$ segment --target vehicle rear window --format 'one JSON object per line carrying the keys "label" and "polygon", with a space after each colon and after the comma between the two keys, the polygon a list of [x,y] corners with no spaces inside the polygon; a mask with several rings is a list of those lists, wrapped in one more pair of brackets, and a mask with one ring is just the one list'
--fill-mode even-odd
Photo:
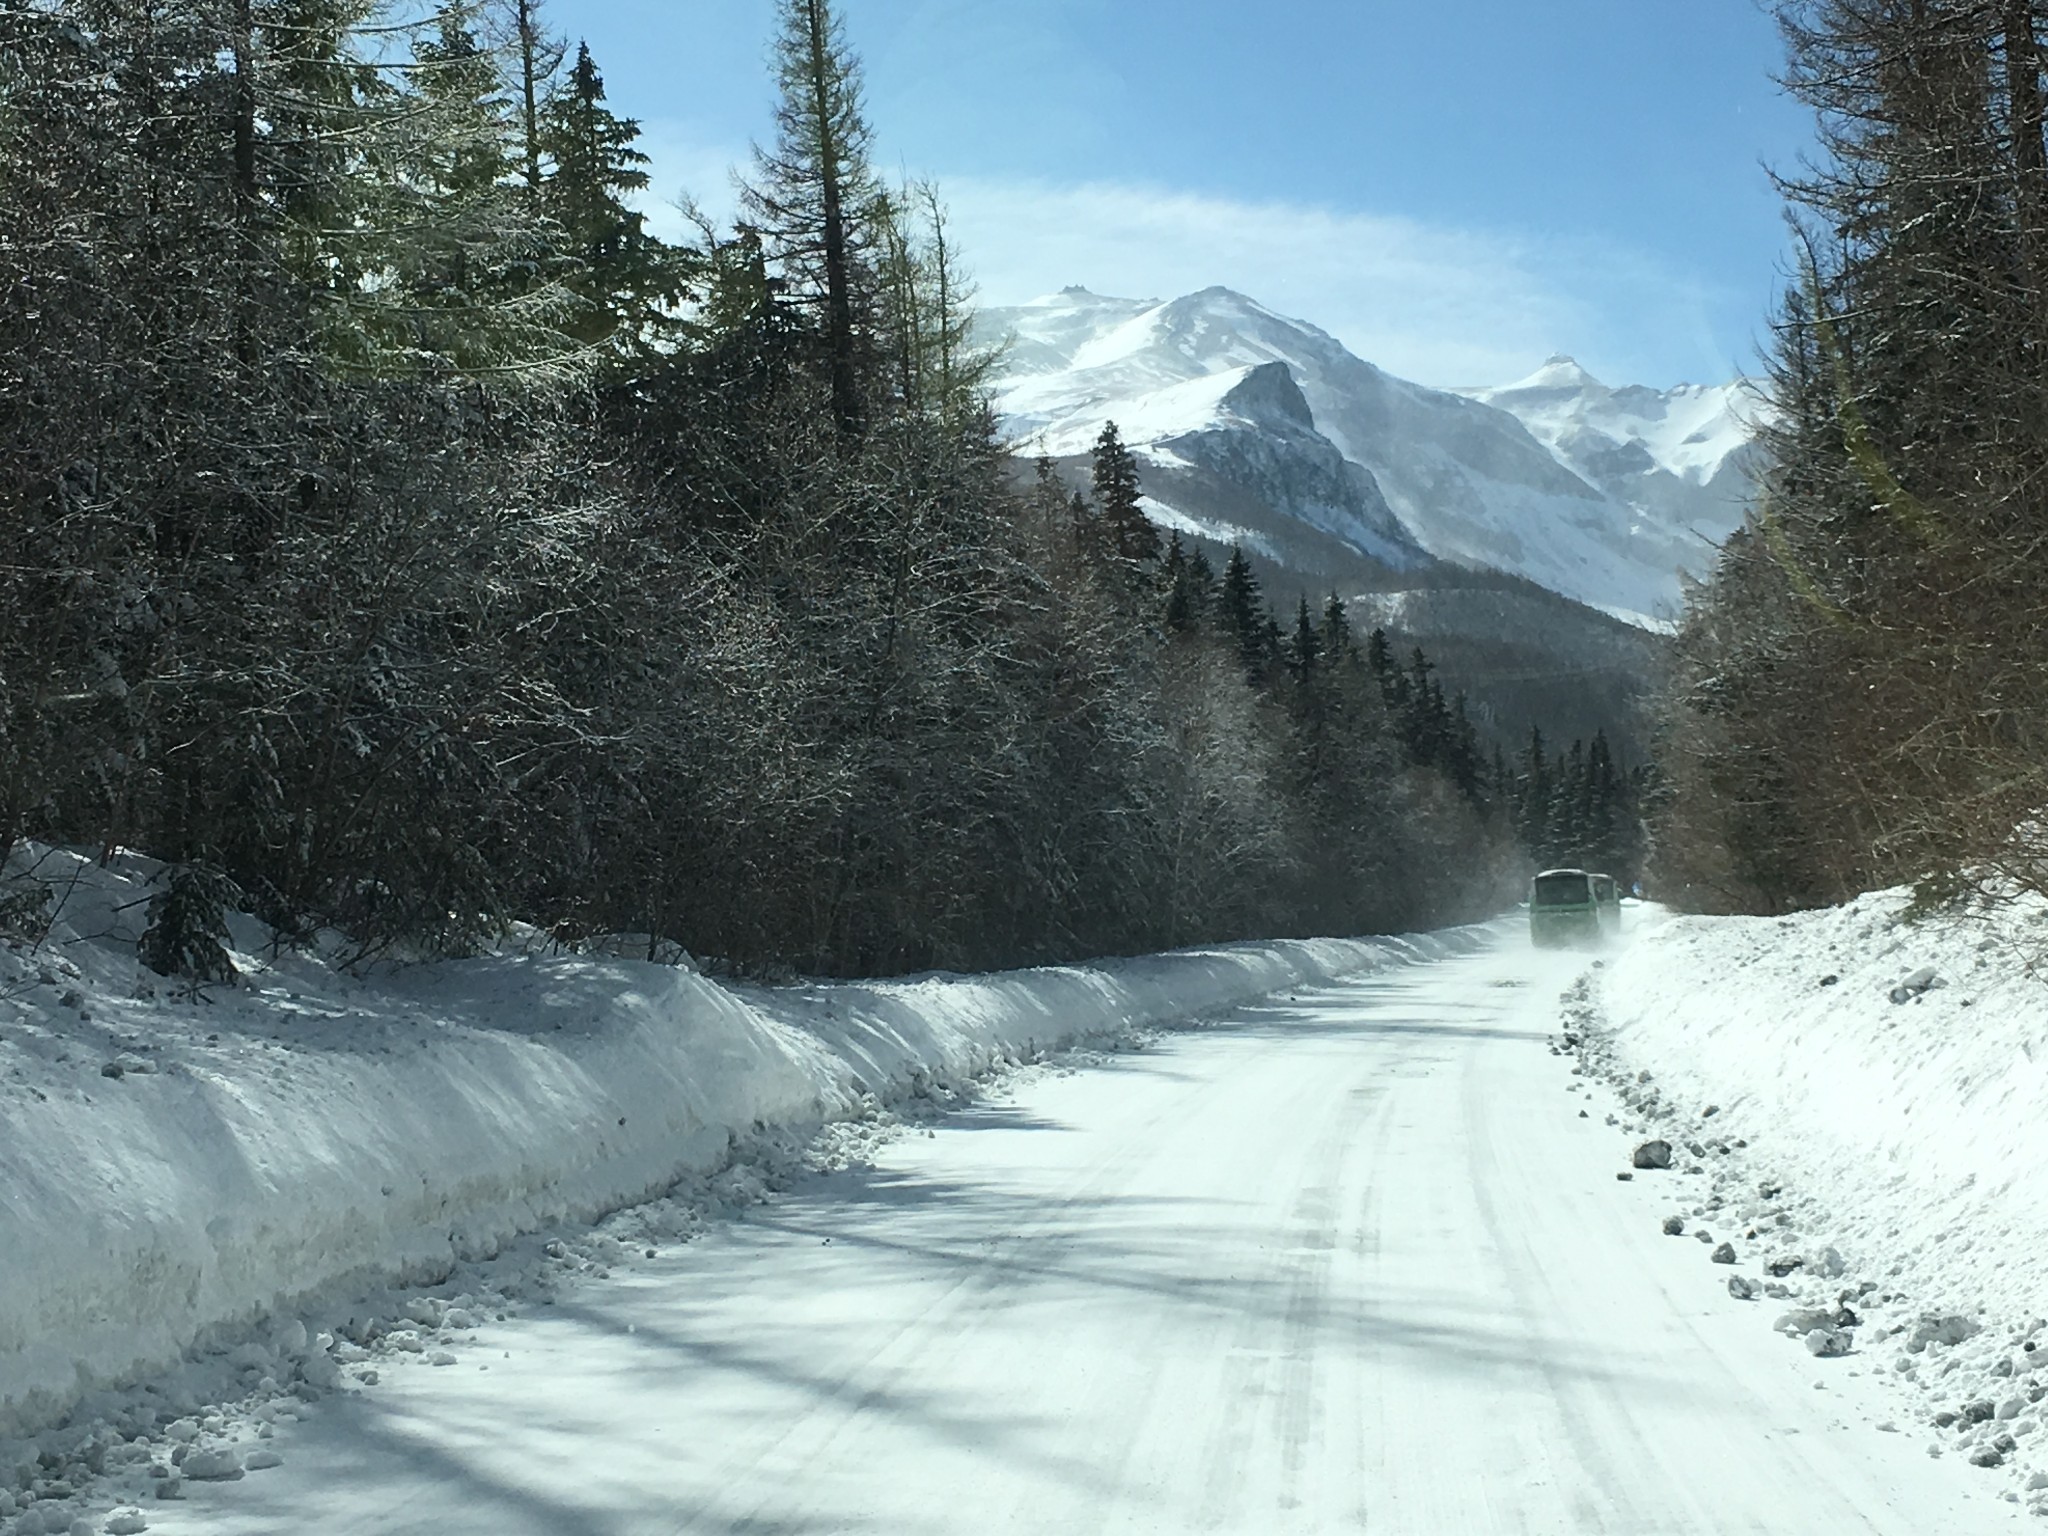
{"label": "vehicle rear window", "polygon": [[1539,906],[1584,905],[1591,900],[1588,877],[1583,872],[1540,874],[1533,883],[1532,903]]}

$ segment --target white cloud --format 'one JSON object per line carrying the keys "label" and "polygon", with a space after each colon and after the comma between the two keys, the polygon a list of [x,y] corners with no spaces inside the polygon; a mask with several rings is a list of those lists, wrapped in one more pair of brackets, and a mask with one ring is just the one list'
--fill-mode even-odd
{"label": "white cloud", "polygon": [[1356,353],[1402,377],[1439,386],[1510,381],[1531,371],[1553,352],[1569,352],[1613,382],[1678,382],[1654,376],[1681,364],[1711,383],[1739,372],[1738,360],[1712,338],[1712,295],[1698,282],[1661,270],[1644,256],[1586,241],[1439,228],[1404,217],[1105,184],[1053,185],[954,178],[943,188],[986,304],[1014,304],[1073,282],[1109,295],[1166,298],[1221,283],[1333,333]]}
{"label": "white cloud", "polygon": [[[1502,383],[1524,376],[1552,354],[1566,351],[1611,383],[1718,382],[1744,370],[1747,338],[1717,337],[1713,315],[1732,306],[1695,278],[1671,272],[1641,253],[1558,235],[1459,230],[1400,216],[1273,202],[1254,202],[1141,186],[948,177],[941,183],[961,248],[988,305],[1015,304],[1073,283],[1117,296],[1168,298],[1220,283],[1329,331],[1356,353],[1398,376],[1437,386]],[[694,142],[678,125],[651,122],[642,143],[655,165],[645,204],[656,232],[681,238],[685,226],[671,205],[686,192],[717,218],[731,213],[730,169],[748,158],[743,150]]]}

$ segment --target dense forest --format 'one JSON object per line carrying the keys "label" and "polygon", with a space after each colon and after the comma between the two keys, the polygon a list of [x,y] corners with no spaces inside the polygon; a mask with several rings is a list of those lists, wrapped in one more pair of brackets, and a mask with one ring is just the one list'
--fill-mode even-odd
{"label": "dense forest", "polygon": [[1781,7],[1792,91],[1818,113],[1822,152],[1784,182],[1800,258],[1774,330],[1767,436],[1772,462],[1753,515],[1691,605],[1679,636],[1662,763],[1668,778],[1659,834],[1660,890],[1701,910],[1783,911],[1905,881],[1937,901],[1978,880],[2040,890],[2048,883],[2041,811],[2048,802],[2048,555],[2042,514],[2048,481],[2048,145],[2044,145],[2040,6],[2031,0],[1803,0]]}
{"label": "dense forest", "polygon": [[[992,360],[967,340],[972,291],[934,187],[886,185],[875,169],[857,58],[826,0],[780,0],[773,53],[778,130],[745,174],[739,222],[664,243],[633,208],[648,179],[635,124],[609,109],[598,61],[552,34],[535,0],[457,0],[417,13],[376,0],[41,0],[0,9],[0,849],[36,840],[139,850],[167,862],[145,951],[160,970],[222,975],[221,909],[243,904],[295,940],[338,929],[365,955],[462,952],[523,920],[566,941],[622,932],[736,967],[838,973],[998,965],[1242,936],[1421,928],[1497,910],[1536,856],[1633,862],[1636,786],[1595,744],[1491,754],[1427,659],[1353,632],[1340,599],[1275,616],[1241,554],[1222,571],[1160,540],[1139,509],[1138,461],[1106,430],[1084,495],[1005,456],[981,386]],[[33,921],[34,890],[9,895],[11,922]]]}

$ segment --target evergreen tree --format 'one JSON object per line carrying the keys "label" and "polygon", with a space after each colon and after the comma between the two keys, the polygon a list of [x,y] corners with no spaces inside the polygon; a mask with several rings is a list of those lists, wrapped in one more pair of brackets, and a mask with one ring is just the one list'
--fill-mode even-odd
{"label": "evergreen tree", "polygon": [[1541,728],[1532,726],[1528,744],[1521,756],[1517,835],[1519,841],[1538,865],[1553,863],[1554,851],[1549,840],[1553,794],[1552,773],[1545,740]]}
{"label": "evergreen tree", "polygon": [[[308,231],[306,255],[334,302],[332,344],[343,363],[365,373],[559,381],[580,378],[585,371],[570,330],[582,306],[575,295],[545,272],[546,228],[512,183],[513,118],[502,72],[478,32],[483,20],[473,0],[447,0],[426,19],[408,66],[351,57],[301,71],[325,89],[351,82],[352,101],[328,100],[312,131],[339,139],[346,191],[332,202],[312,187],[304,211],[322,222]],[[293,86],[280,84],[293,109],[305,110]],[[342,41],[356,56],[368,51],[362,41]]]}
{"label": "evergreen tree", "polygon": [[1322,653],[1331,667],[1339,667],[1353,660],[1356,648],[1345,605],[1333,589],[1324,603],[1319,639]]}
{"label": "evergreen tree", "polygon": [[1254,676],[1262,669],[1267,651],[1266,622],[1260,595],[1260,585],[1240,547],[1234,545],[1222,580],[1218,610],[1224,633],[1234,641],[1240,661]]}
{"label": "evergreen tree", "polygon": [[1410,689],[1408,680],[1395,661],[1390,641],[1383,628],[1377,627],[1369,635],[1366,650],[1367,671],[1378,684],[1383,701],[1393,715],[1406,726],[1409,705]]}
{"label": "evergreen tree", "polygon": [[1452,700],[1446,733],[1443,767],[1447,776],[1468,801],[1476,806],[1483,804],[1487,797],[1484,759],[1477,731],[1469,717],[1466,695],[1461,690]]}
{"label": "evergreen tree", "polygon": [[1220,591],[1220,585],[1206,551],[1198,546],[1189,557],[1188,568],[1189,587],[1199,612],[1206,614],[1212,609]]}
{"label": "evergreen tree", "polygon": [[1290,673],[1298,684],[1305,688],[1314,683],[1320,659],[1324,656],[1323,639],[1311,614],[1307,600],[1305,596],[1299,599],[1296,621],[1291,635],[1286,643],[1285,662]]}
{"label": "evergreen tree", "polygon": [[659,339],[669,309],[682,295],[680,255],[646,233],[643,216],[631,208],[626,198],[648,186],[647,157],[638,150],[639,125],[606,109],[604,83],[586,44],[579,43],[574,65],[547,102],[539,130],[539,144],[553,168],[542,184],[540,205],[561,229],[574,264],[568,284],[585,302],[572,331],[585,345],[614,339],[629,347]]}
{"label": "evergreen tree", "polygon": [[[587,55],[559,81],[533,4],[507,0],[504,29],[473,4],[393,12],[348,0],[230,0],[216,8],[51,0],[0,10],[0,599],[0,847],[22,838],[140,849],[168,866],[140,952],[168,972],[220,976],[228,905],[252,905],[290,939],[345,930],[361,956],[468,949],[525,920],[572,944],[602,933],[646,933],[651,960],[685,946],[734,968],[853,972],[1017,964],[1252,935],[1415,928],[1476,916],[1496,903],[1500,846],[1441,769],[1408,760],[1374,679],[1349,663],[1342,603],[1301,604],[1284,636],[1240,550],[1225,583],[1178,538],[1156,578],[1080,550],[1100,514],[1043,464],[1036,484],[1014,487],[976,385],[961,281],[935,206],[862,207],[846,232],[859,412],[833,386],[831,263],[784,240],[796,225],[703,229],[684,312],[658,346],[630,346],[665,308],[634,275],[636,147]],[[894,217],[890,280],[853,244]],[[1135,476],[1108,473],[1102,501],[1135,505]]]}
{"label": "evergreen tree", "polygon": [[1173,633],[1186,633],[1194,629],[1199,621],[1198,601],[1188,559],[1177,530],[1171,533],[1161,573],[1166,595],[1163,618],[1167,628]]}
{"label": "evergreen tree", "polygon": [[1545,830],[1544,843],[1550,858],[1562,862],[1583,863],[1585,853],[1585,815],[1587,807],[1586,758],[1584,741],[1575,738],[1566,756],[1555,765],[1548,826]]}
{"label": "evergreen tree", "polygon": [[755,148],[755,176],[743,187],[742,208],[767,239],[771,257],[785,272],[793,297],[817,310],[821,323],[835,422],[843,436],[858,436],[868,419],[862,379],[879,188],[871,163],[872,133],[864,113],[861,69],[829,0],[778,0],[779,30],[773,53],[778,96],[774,148]]}
{"label": "evergreen tree", "polygon": [[1108,539],[1110,553],[1127,564],[1140,564],[1158,558],[1159,536],[1140,506],[1141,487],[1136,458],[1122,442],[1114,421],[1108,421],[1093,447],[1093,490],[1101,522]]}
{"label": "evergreen tree", "polygon": [[539,207],[544,183],[544,107],[550,91],[550,85],[566,56],[564,42],[544,31],[540,16],[541,0],[512,0],[515,30],[520,166],[531,206]]}
{"label": "evergreen tree", "polygon": [[1749,526],[1728,541],[1714,575],[1693,595],[1675,644],[1660,885],[1679,901],[1715,909],[1778,911],[1961,865],[2045,867],[2013,840],[2048,794],[2048,740],[2023,722],[2042,719],[2038,486],[2048,465],[2048,295],[2041,264],[2044,223],[2038,6],[1806,0],[1780,6],[1789,53],[1787,87],[1816,112],[1822,152],[1782,185],[1800,241],[1800,269],[1776,324],[1764,441],[1770,463]]}

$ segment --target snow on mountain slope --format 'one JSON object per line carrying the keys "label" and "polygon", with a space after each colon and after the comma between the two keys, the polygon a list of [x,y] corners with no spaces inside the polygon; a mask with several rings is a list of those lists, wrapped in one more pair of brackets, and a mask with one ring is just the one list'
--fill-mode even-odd
{"label": "snow on mountain slope", "polygon": [[1751,426],[1759,405],[1743,381],[1717,386],[1682,385],[1664,392],[1637,385],[1610,389],[1568,357],[1557,356],[1524,380],[1507,386],[1461,391],[1474,399],[1512,413],[1565,464],[1594,486],[1679,530],[1693,530],[1706,542],[1717,544],[1740,523],[1756,454]]}
{"label": "snow on mountain slope", "polygon": [[[1220,540],[1243,541],[1281,563],[1298,568],[1317,564],[1313,542],[1328,539],[1392,571],[1425,564],[1427,556],[1395,516],[1371,474],[1346,458],[1315,427],[1312,410],[1285,362],[1271,361],[1242,366],[1164,388],[1139,398],[1118,422],[1153,462],[1147,477],[1154,516],[1163,523]],[[1071,426],[1046,438],[1056,456],[1087,452],[1100,428],[1077,431]]]}
{"label": "snow on mountain slope", "polygon": [[[1375,493],[1414,546],[1438,558],[1521,574],[1559,593],[1632,619],[1651,622],[1676,610],[1680,572],[1698,572],[1711,556],[1710,540],[1733,523],[1663,506],[1666,479],[1702,497],[1725,497],[1721,469],[1738,450],[1733,427],[1714,413],[1724,391],[1674,392],[1659,416],[1632,391],[1611,391],[1606,415],[1559,422],[1551,440],[1507,407],[1402,381],[1358,358],[1320,328],[1282,316],[1231,290],[1216,287],[1162,303],[1113,299],[1072,288],[1025,305],[984,313],[984,334],[1010,338],[997,394],[1003,429],[1023,451],[1065,456],[1084,454],[1106,420],[1114,420],[1142,457],[1169,468],[1187,468],[1172,441],[1216,427],[1220,402],[1255,368],[1283,364],[1310,412],[1287,449],[1299,454],[1317,437],[1369,477]],[[1635,476],[1603,466],[1589,436],[1581,465],[1564,447],[1632,412],[1641,424],[1619,446],[1651,457]],[[1188,486],[1161,500],[1184,512]],[[1552,404],[1541,375],[1531,398]],[[1236,425],[1259,424],[1240,411]]]}

